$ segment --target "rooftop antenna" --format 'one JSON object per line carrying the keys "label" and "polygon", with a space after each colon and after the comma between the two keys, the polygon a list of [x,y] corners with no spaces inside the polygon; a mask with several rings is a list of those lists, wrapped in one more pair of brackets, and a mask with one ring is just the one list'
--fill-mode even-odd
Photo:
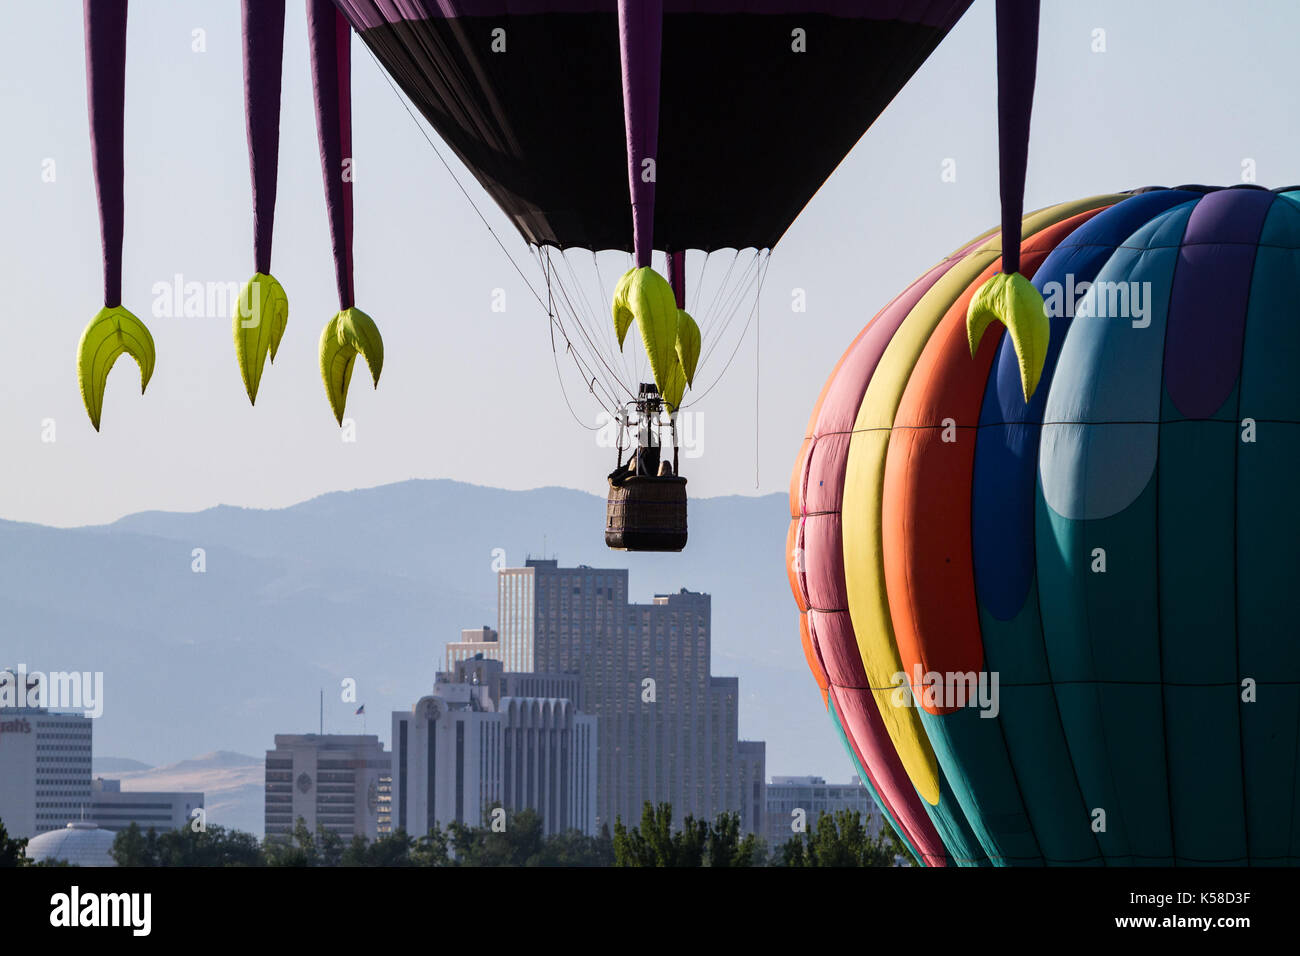
{"label": "rooftop antenna", "polygon": [[323,687],[320,690],[320,735],[323,736]]}

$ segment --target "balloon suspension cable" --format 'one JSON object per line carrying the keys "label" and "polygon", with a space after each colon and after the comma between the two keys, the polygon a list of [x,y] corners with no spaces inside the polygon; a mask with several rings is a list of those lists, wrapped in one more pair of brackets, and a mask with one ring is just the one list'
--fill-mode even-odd
{"label": "balloon suspension cable", "polygon": [[485,227],[499,246],[536,300],[545,308],[546,304],[517,263],[507,248],[476,204],[438,148],[388,73],[382,66],[367,45],[367,50],[379,73],[383,76],[406,111],[458,188]]}
{"label": "balloon suspension cable", "polygon": [[[564,334],[589,391],[601,392],[590,385],[593,377],[605,385],[604,393],[626,396],[617,402],[630,403],[647,374],[641,349],[619,348],[612,324],[604,320],[605,276],[606,265],[596,251],[584,250],[591,258],[570,256],[571,250],[549,246],[530,248],[544,275],[549,271],[557,327]],[[743,340],[753,316],[749,315],[739,338],[733,342],[733,331],[747,301],[752,303],[767,249],[733,250],[721,271],[715,274],[709,263],[718,256],[702,249],[696,273],[699,282],[688,285],[687,303],[700,326],[703,348],[691,395],[706,387],[714,352],[732,354]],[[562,269],[556,262],[557,255],[565,263]],[[631,266],[630,254],[624,266]],[[600,300],[592,302],[599,291]]]}
{"label": "balloon suspension cable", "polygon": [[554,364],[558,382],[564,402],[575,422],[585,429],[591,431],[599,431],[599,426],[589,426],[580,419],[573,407],[567,395],[558,361],[558,355],[555,344],[555,327],[554,314],[551,303],[551,287],[548,273],[547,280],[547,301],[546,306],[549,318],[551,318],[550,327],[551,344]]}
{"label": "balloon suspension cable", "polygon": [[[758,310],[758,303],[761,298],[762,288],[766,273],[770,263],[770,250],[764,250],[760,253],[761,263],[751,284],[757,286],[757,292],[746,323],[731,353],[722,369],[706,389],[698,395],[694,396],[690,402],[683,403],[679,408],[688,408],[701,401],[715,388],[732,364],[747,334],[749,327],[755,320]],[[704,357],[699,364],[704,365]]]}
{"label": "balloon suspension cable", "polygon": [[[623,384],[616,369],[611,368],[605,357],[615,352],[612,326],[607,322],[595,323],[603,334],[596,334],[602,340],[601,344],[593,341],[593,333],[582,320],[576,309],[572,309],[578,327],[591,350],[593,358],[606,370],[606,383],[615,394]],[[574,294],[580,298],[586,316],[596,315],[584,284],[579,281],[573,265],[564,249],[557,249],[560,258],[564,263],[572,283]],[[561,278],[558,282],[568,301],[569,291]],[[550,251],[548,247],[546,256],[550,259]]]}
{"label": "balloon suspension cable", "polygon": [[[616,393],[621,389],[633,398],[631,390],[606,360],[602,349],[593,339],[592,332],[582,320],[583,311],[574,300],[574,296],[580,296],[588,314],[592,314],[591,306],[582,290],[582,284],[574,274],[572,264],[561,249],[560,256],[569,271],[576,291],[573,296],[555,272],[549,247],[544,249],[539,247],[536,251],[539,264],[544,262],[543,271],[548,277],[548,292],[552,279],[558,288],[565,305],[589,351],[590,359],[587,363],[579,363],[586,377],[592,377],[591,364],[602,367],[607,377],[602,383],[609,405],[608,410],[613,412],[619,403]],[[572,350],[573,344],[560,322],[561,333]],[[558,322],[558,309],[552,321]]]}
{"label": "balloon suspension cable", "polygon": [[[707,368],[711,356],[728,331],[741,306],[758,283],[758,273],[762,253],[755,249],[755,254],[736,283],[729,285],[731,275],[739,258],[739,251],[728,270],[706,316],[701,335],[709,337],[709,345],[702,355],[699,364],[699,368]],[[715,330],[720,321],[722,327]],[[720,314],[726,318],[717,319]],[[741,341],[745,334],[742,330]]]}
{"label": "balloon suspension cable", "polygon": [[[573,345],[552,304],[542,298],[496,231],[489,222],[414,112],[388,72],[384,70],[372,51],[366,46],[369,56],[406,112],[454,183],[522,280],[530,293],[547,312],[551,327],[552,350],[558,378],[560,374],[555,344],[555,331],[557,326],[566,345],[566,351],[573,355],[575,362],[584,373],[584,378],[590,377],[592,381],[588,388],[594,393],[594,378],[583,364],[574,350]],[[571,414],[587,430],[598,430],[599,426],[588,426],[580,420],[570,403],[561,381],[562,394]],[[607,400],[617,403],[613,396],[607,396]],[[551,297],[548,276],[548,299]]]}

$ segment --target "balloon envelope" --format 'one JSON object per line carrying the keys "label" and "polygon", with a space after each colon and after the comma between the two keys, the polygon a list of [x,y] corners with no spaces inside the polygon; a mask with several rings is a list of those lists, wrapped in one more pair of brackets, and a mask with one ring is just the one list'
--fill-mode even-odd
{"label": "balloon envelope", "polygon": [[[885,0],[664,0],[654,241],[662,249],[771,248],[823,182],[970,5],[968,0],[908,4]],[[336,0],[339,7],[380,62],[531,244],[631,250],[632,242],[617,0],[415,0],[400,3]]]}
{"label": "balloon envelope", "polygon": [[924,862],[937,865],[1275,865],[1300,863],[1300,792],[1292,785],[1300,765],[1300,642],[1295,640],[1300,500],[1293,485],[1300,462],[1300,190],[1186,187],[1095,197],[1027,215],[1021,267],[1045,298],[1052,330],[1041,383],[1026,403],[1015,351],[999,326],[990,327],[973,358],[965,334],[966,308],[975,289],[1000,267],[998,235],[981,237],[934,267],[873,318],[844,355],[819,399],[792,478],[789,574],[801,612],[801,643],[836,724],[891,822]]}

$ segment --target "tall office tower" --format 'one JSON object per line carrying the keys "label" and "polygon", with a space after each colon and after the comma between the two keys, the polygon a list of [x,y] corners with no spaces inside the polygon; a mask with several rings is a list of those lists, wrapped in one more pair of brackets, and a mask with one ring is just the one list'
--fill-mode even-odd
{"label": "tall office tower", "polygon": [[579,712],[573,700],[559,697],[511,696],[513,691],[538,682],[558,689],[575,683],[563,675],[505,675],[499,661],[478,658],[458,663],[452,672],[439,673],[432,694],[421,699],[409,712],[393,712],[393,823],[415,837],[456,821],[474,826],[491,823],[486,810],[496,803],[510,813],[530,809],[538,812],[546,835],[575,829],[588,834],[595,834],[595,778],[596,720]]}
{"label": "tall office tower", "polygon": [[490,627],[485,626],[480,628],[462,630],[460,642],[451,642],[446,645],[446,671],[453,670],[457,662],[478,657],[489,659],[501,660],[501,647],[497,631]]}
{"label": "tall office tower", "polygon": [[[91,801],[92,719],[84,714],[55,712],[38,706],[0,706],[0,815],[11,838],[33,837],[46,832],[64,829],[69,822],[80,821]],[[15,689],[20,678],[25,687],[20,699],[23,704],[38,700],[40,678],[6,669],[2,676],[9,691]]]}
{"label": "tall office tower", "polygon": [[738,787],[741,800],[740,810],[742,831],[762,836],[767,832],[767,793],[765,755],[765,742],[741,740],[737,743],[738,765]]}
{"label": "tall office tower", "polygon": [[265,788],[265,832],[268,837],[288,839],[301,816],[313,834],[319,825],[349,841],[356,834],[373,841],[380,835],[381,812],[385,809],[384,790],[391,777],[389,753],[384,750],[376,735],[275,735],[275,749],[266,751]]}
{"label": "tall office tower", "polygon": [[[737,747],[738,685],[736,678],[716,678],[710,675],[711,598],[688,590],[654,597],[651,604],[629,604],[627,569],[561,568],[555,559],[529,559],[524,567],[499,571],[498,628],[506,670],[579,674],[584,712],[598,717],[598,824],[639,823],[644,803],[672,802],[677,823],[687,815],[712,819],[725,810],[741,812],[748,831],[756,832],[749,773]],[[742,797],[742,784],[751,790]]]}

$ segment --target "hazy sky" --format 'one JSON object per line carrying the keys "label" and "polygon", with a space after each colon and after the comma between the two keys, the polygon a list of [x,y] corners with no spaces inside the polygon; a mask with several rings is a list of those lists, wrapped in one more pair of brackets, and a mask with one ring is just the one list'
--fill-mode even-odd
{"label": "hazy sky", "polygon": [[[571,420],[557,385],[546,318],[358,40],[353,45],[357,304],[377,319],[387,348],[378,392],[359,368],[348,399],[357,441],[342,443],[317,374],[317,340],[336,303],[312,108],[303,4],[288,4],[274,272],[287,289],[292,310],[278,360],[264,375],[256,409],[249,406],[235,362],[229,316],[155,318],[150,311],[157,282],[241,282],[251,275],[251,203],[244,128],[238,4],[233,0],[132,3],[128,43],[124,303],[147,321],[157,342],[157,372],[142,398],[133,361],[123,356],[109,378],[102,434],[92,431],[78,393],[74,358],[81,329],[100,307],[101,266],[86,117],[81,3],[69,0],[32,4],[7,0],[0,38],[0,216],[5,298],[0,314],[0,517],[63,525],[104,522],[143,509],[198,509],[218,503],[278,507],[326,492],[418,477],[445,477],[510,488],[561,485],[602,493],[613,455]],[[727,376],[702,404],[702,456],[687,471],[695,495],[782,491],[812,404],[830,368],[866,320],[912,278],[998,219],[993,1],[979,0],[838,169],[774,251],[761,302],[760,396],[756,410],[754,340],[746,340]],[[1300,182],[1300,62],[1294,54],[1300,6],[1286,2],[1128,2],[1045,2],[1026,208],[1144,184],[1237,183],[1248,159],[1263,186]],[[455,167],[479,208],[525,268],[534,268],[523,242],[463,169]],[[772,136],[816,138],[819,130],[796,116],[773,116]],[[795,288],[806,290],[807,312],[791,311]],[[506,289],[506,312],[491,311],[496,288]],[[941,181],[944,160],[955,160],[956,182]],[[194,29],[205,30],[206,52],[192,51]],[[56,441],[41,440],[46,419],[54,420]],[[588,402],[577,407],[592,424],[599,408]],[[55,182],[42,182],[46,161],[54,160]],[[1104,30],[1105,52],[1092,52],[1098,28]]]}

